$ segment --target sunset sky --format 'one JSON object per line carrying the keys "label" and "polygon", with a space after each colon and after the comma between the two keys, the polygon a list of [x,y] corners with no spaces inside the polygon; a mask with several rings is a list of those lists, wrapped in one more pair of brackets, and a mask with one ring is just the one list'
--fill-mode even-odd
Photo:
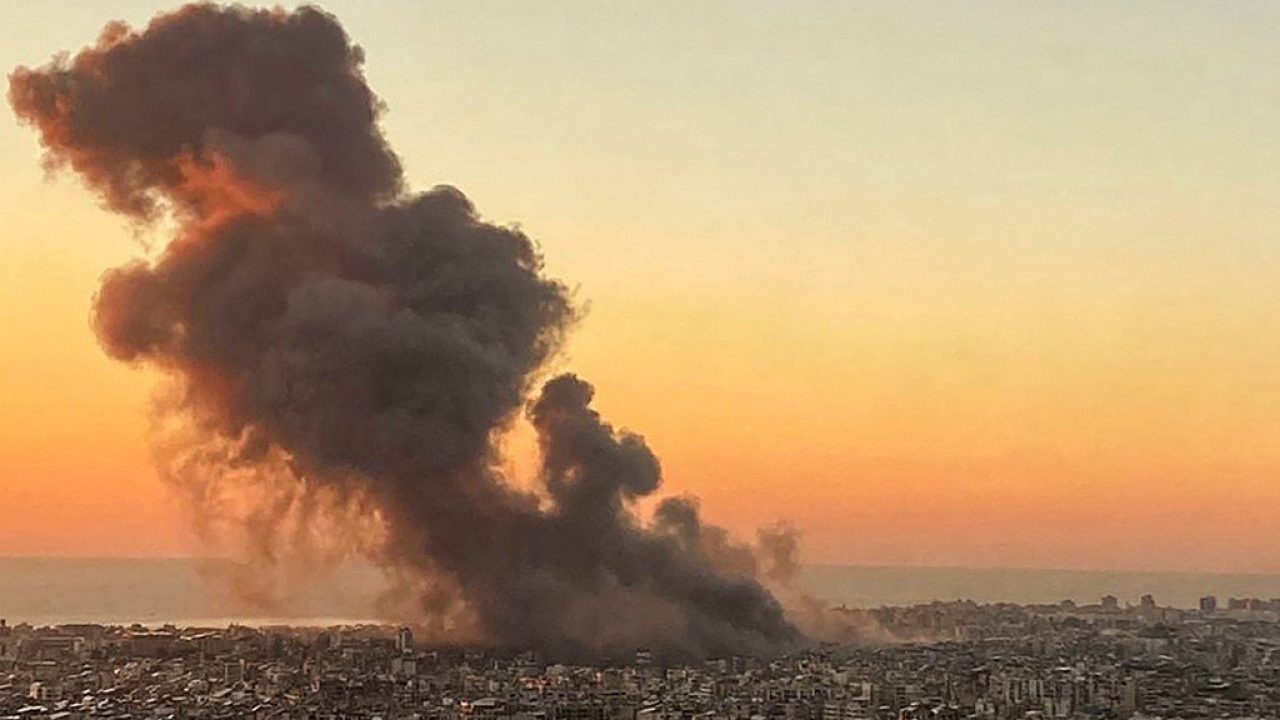
{"label": "sunset sky", "polygon": [[[605,416],[645,436],[664,461],[667,493],[697,493],[709,518],[745,535],[780,518],[803,529],[807,560],[833,563],[1280,572],[1280,75],[1280,6],[1271,3],[791,2],[420,2],[325,1],[366,53],[368,81],[387,103],[384,126],[416,189],[447,182],[465,190],[489,220],[518,224],[542,244],[549,272],[571,284],[589,310],[556,365],[592,380]],[[183,556],[203,553],[151,468],[145,428],[152,376],[107,359],[89,330],[88,313],[100,273],[164,241],[161,233],[136,233],[68,175],[44,176],[36,136],[6,111],[0,119],[0,334],[0,555]],[[169,3],[65,0],[0,4],[0,67],[41,64],[57,51],[79,49],[113,18],[140,25]]]}

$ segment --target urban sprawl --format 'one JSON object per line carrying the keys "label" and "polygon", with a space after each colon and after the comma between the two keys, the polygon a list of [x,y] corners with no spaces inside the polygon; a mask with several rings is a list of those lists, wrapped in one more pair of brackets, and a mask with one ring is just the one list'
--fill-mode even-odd
{"label": "urban sprawl", "polygon": [[952,602],[848,612],[877,627],[877,641],[823,645],[781,658],[730,657],[685,664],[640,648],[629,657],[588,664],[557,663],[529,653],[433,648],[414,640],[412,629],[387,626],[182,628],[78,624],[41,627],[0,623],[0,718],[314,718],[473,720],[884,720],[990,718],[1280,718],[1280,600],[1203,598],[1197,610],[1160,607],[1149,595],[1133,606],[1105,596],[1098,604],[1017,605]]}

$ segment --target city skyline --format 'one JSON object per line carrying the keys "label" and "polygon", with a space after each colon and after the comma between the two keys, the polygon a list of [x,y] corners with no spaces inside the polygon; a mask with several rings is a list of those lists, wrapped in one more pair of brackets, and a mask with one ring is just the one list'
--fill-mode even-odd
{"label": "city skyline", "polygon": [[[553,367],[591,377],[604,415],[644,436],[663,461],[666,494],[696,493],[707,516],[745,537],[780,519],[802,530],[806,561],[874,565],[1058,567],[1280,573],[1270,518],[1280,501],[1280,406],[1277,211],[1280,85],[1264,70],[1280,57],[1275,8],[1261,4],[1066,7],[993,3],[962,7],[936,4],[639,6],[612,15],[571,3],[537,12],[521,5],[386,4],[380,14],[329,1],[367,57],[366,76],[387,107],[382,123],[414,189],[450,182],[466,191],[490,223],[518,223],[545,251],[548,267],[589,309]],[[36,139],[11,116],[0,124],[0,210],[11,223],[1,254],[7,346],[0,384],[10,403],[0,418],[0,555],[187,556],[206,554],[153,471],[146,416],[155,377],[105,358],[88,326],[89,308],[102,271],[139,254],[139,242],[163,242],[104,212],[69,172],[44,178]],[[3,66],[41,66],[54,52],[79,48],[112,18],[140,26],[169,4],[65,2],[58,23],[44,22],[47,7],[3,7]],[[514,471],[532,472],[534,444],[526,429],[510,442]]]}
{"label": "city skyline", "polygon": [[0,685],[0,710],[27,717],[266,717],[433,718],[439,720],[669,720],[690,716],[843,720],[972,720],[1026,717],[1097,719],[1192,717],[1263,718],[1280,713],[1280,693],[1275,674],[1280,601],[1241,600],[1224,610],[1205,597],[1206,607],[1192,611],[1163,607],[1148,595],[1137,608],[1121,608],[1109,595],[1096,603],[1027,605],[944,602],[841,613],[859,619],[858,631],[839,644],[828,644],[781,657],[740,656],[683,658],[642,646],[606,657],[567,658],[514,648],[463,647],[435,642],[428,628],[350,623],[325,626],[121,625],[86,623],[46,627],[0,622],[0,668],[14,670]]}

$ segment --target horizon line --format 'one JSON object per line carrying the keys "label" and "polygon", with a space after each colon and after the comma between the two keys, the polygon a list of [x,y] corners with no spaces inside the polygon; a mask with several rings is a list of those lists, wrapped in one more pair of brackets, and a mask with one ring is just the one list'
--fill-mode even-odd
{"label": "horizon line", "polygon": [[[800,562],[802,568],[840,568],[866,570],[907,570],[930,571],[1067,573],[1147,575],[1204,575],[1226,577],[1280,578],[1280,571],[1230,571],[1199,569],[1156,569],[1012,566],[848,563],[824,562]],[[63,555],[13,554],[0,553],[0,562],[15,560],[85,562],[244,562],[233,557],[189,555],[85,555],[67,554]],[[361,559],[344,561],[337,565],[353,564],[377,567],[377,563]]]}

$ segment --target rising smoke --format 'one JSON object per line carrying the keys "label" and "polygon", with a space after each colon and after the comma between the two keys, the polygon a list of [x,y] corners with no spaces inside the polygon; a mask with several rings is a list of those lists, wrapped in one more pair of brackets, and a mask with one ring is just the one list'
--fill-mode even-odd
{"label": "rising smoke", "polygon": [[[228,502],[246,502],[264,554],[291,537],[360,534],[360,547],[407,583],[420,610],[465,639],[537,648],[561,655],[621,652],[643,645],[686,656],[785,651],[802,639],[764,583],[795,553],[789,534],[762,535],[783,560],[770,560],[701,521],[694,501],[668,498],[650,523],[639,520],[633,506],[660,487],[659,462],[640,437],[614,429],[591,408],[593,387],[571,374],[532,387],[576,316],[568,291],[543,273],[539,250],[521,231],[486,223],[463,194],[450,186],[408,195],[399,163],[378,127],[380,105],[361,75],[362,57],[334,17],[314,8],[262,11],[194,4],[157,18],[142,32],[110,24],[94,46],[36,69],[19,68],[10,77],[9,100],[19,117],[38,130],[51,167],[70,167],[114,210],[143,225],[172,217],[177,232],[155,256],[108,271],[95,301],[93,323],[103,347],[114,358],[159,369],[173,380],[166,417],[180,419],[187,438],[161,447],[164,474],[186,488],[199,517],[216,518]],[[538,489],[519,490],[501,474],[497,439],[524,408],[537,433],[543,461]],[[325,527],[321,518],[354,517]]]}

